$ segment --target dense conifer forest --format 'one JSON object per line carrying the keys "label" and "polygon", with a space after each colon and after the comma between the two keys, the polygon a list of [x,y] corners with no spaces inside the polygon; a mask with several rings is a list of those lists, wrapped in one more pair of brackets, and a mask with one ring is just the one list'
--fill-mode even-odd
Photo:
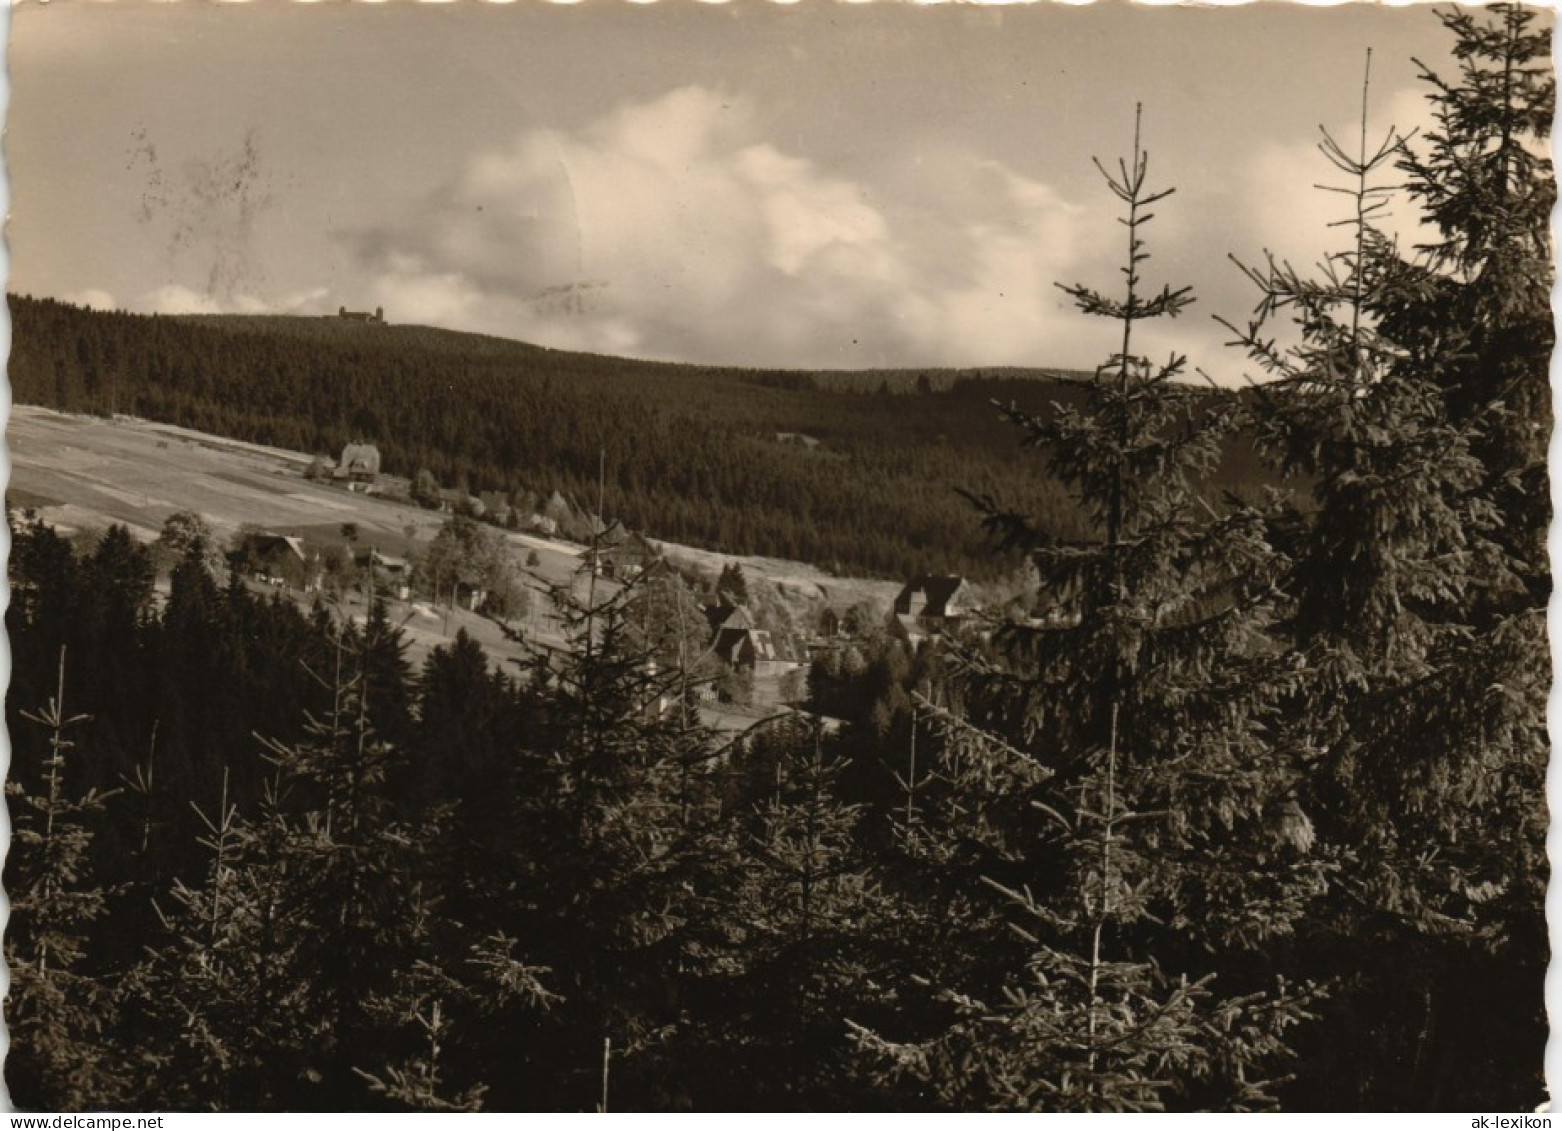
{"label": "dense conifer forest", "polygon": [[[749,372],[650,363],[547,350],[522,343],[425,328],[281,317],[151,317],[89,311],[56,302],[12,296],[13,338],[11,378],[15,400],[72,412],[125,413],[240,439],[335,456],[350,439],[376,442],[388,472],[410,479],[423,469],[447,487],[500,491],[533,508],[557,490],[582,504],[595,498],[601,458],[626,522],[657,537],[742,554],[756,553],[804,561],[843,573],[900,578],[932,571],[962,571],[981,577],[1002,572],[958,488],[1004,494],[1017,507],[1046,517],[1061,536],[1084,532],[1070,501],[1051,482],[1016,471],[1013,440],[989,402],[1013,400],[1039,411],[1080,398],[1077,385],[1045,374]],[[1237,443],[1216,477],[1222,488],[1247,489],[1264,475],[1248,443]]]}
{"label": "dense conifer forest", "polygon": [[[754,380],[539,354],[528,377],[513,346],[407,330],[426,345],[382,348],[312,323],[263,326],[87,314],[50,302],[17,301],[17,398],[135,412],[311,449],[353,426],[376,433],[401,465],[507,484],[544,444],[565,488],[593,467],[602,437],[644,516],[708,536],[762,497],[755,467],[816,481],[763,439],[770,429],[819,432],[843,464],[894,467],[872,496],[936,539],[948,483],[964,487],[990,559],[1032,562],[1038,599],[916,646],[869,627],[813,664],[803,705],[736,740],[707,732],[653,612],[688,600],[667,570],[559,593],[572,645],[530,665],[498,667],[463,635],[411,670],[400,630],[380,605],[359,623],[224,583],[197,541],[157,591],[153,556],[119,527],[79,546],[33,520],[15,525],[7,626],[12,643],[7,1084],[19,1108],[491,1110],[1529,1110],[1545,1100],[1547,561],[1552,168],[1543,154],[1555,104],[1547,34],[1528,9],[1443,13],[1454,55],[1425,74],[1437,128],[1417,138],[1323,144],[1346,221],[1323,272],[1251,262],[1257,314],[1231,331],[1266,382],[1259,396],[1212,400],[1183,382],[1189,362],[1137,353],[1143,324],[1179,313],[1190,294],[1157,270],[1153,216],[1178,206],[1152,160],[1153,112],[1122,161],[1102,161],[1125,238],[1069,296],[1123,342],[1060,406],[990,382],[884,397]],[[868,536],[845,473],[808,487],[822,552]],[[1212,499],[1233,444],[1251,445],[1283,490]],[[1438,240],[1417,254],[1377,228],[1387,200],[1422,211]],[[635,456],[666,429],[701,470],[665,471]],[[1029,495],[992,470],[1023,443],[1040,471]],[[693,383],[718,430],[678,430]],[[990,423],[997,392],[1003,455],[982,456]],[[827,402],[845,423],[833,434],[806,412]]]}

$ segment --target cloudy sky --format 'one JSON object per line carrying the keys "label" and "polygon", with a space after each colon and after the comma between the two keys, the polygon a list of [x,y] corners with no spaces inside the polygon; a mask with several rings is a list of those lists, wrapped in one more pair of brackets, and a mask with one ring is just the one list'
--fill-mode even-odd
{"label": "cloudy sky", "polygon": [[1153,183],[1178,187],[1149,230],[1152,280],[1193,284],[1200,302],[1147,345],[1182,349],[1226,380],[1233,370],[1211,316],[1245,317],[1254,299],[1226,255],[1253,260],[1266,248],[1310,262],[1331,243],[1339,201],[1311,187],[1331,174],[1316,151],[1320,123],[1354,139],[1367,48],[1373,48],[1372,130],[1420,125],[1426,116],[1412,56],[1448,72],[1447,35],[1425,7],[1257,5],[1234,9],[1026,6],[1009,7],[734,3],[451,4],[54,2],[13,8],[7,161],[11,177],[11,291],[138,311],[329,312],[383,306],[389,320],[481,331],[555,346],[654,358],[781,367],[1092,365],[1113,348],[1112,329],[1075,314],[1054,282],[1114,283],[1123,235],[1091,157],[1112,162],[1131,145],[1135,104],[1142,101]]}

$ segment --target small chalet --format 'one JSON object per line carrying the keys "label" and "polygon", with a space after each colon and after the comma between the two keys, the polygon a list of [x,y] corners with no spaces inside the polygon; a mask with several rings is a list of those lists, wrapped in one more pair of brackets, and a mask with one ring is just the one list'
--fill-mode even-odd
{"label": "small chalet", "polygon": [[410,595],[411,570],[408,562],[404,559],[385,554],[373,547],[354,554],[355,565],[370,578],[376,592],[392,594],[399,600],[407,600]]}
{"label": "small chalet", "polygon": [[617,529],[602,539],[597,551],[602,574],[607,577],[631,580],[661,559],[661,554],[653,544],[639,533]]}
{"label": "small chalet", "polygon": [[479,492],[477,505],[481,508],[480,517],[484,517],[491,522],[501,525],[509,525],[514,513],[505,493],[496,491]]}
{"label": "small chalet", "polygon": [[907,633],[915,635],[934,635],[956,628],[974,609],[974,595],[964,578],[954,575],[924,575],[914,579],[903,588],[894,603],[894,618]]}
{"label": "small chalet", "polygon": [[787,636],[764,630],[753,629],[744,631],[726,631],[718,639],[715,650],[717,657],[734,670],[747,668],[752,669],[757,679],[775,678],[801,667],[806,661],[806,656],[800,653]]}
{"label": "small chalet", "polygon": [[381,457],[376,445],[365,443],[349,443],[344,446],[341,457],[333,474],[334,478],[347,481],[351,489],[367,490],[377,479],[380,473]]}
{"label": "small chalet", "polygon": [[488,597],[488,591],[483,587],[474,583],[458,580],[454,586],[454,603],[458,606],[473,612],[477,612],[486,604]]}
{"label": "small chalet", "polygon": [[229,556],[235,568],[256,581],[303,590],[319,589],[320,584],[318,562],[306,550],[301,538],[268,533],[246,533]]}
{"label": "small chalet", "polygon": [[751,615],[744,608],[722,605],[706,607],[707,620],[712,629],[711,652],[724,664],[733,670],[752,669],[757,678],[778,677],[807,663],[806,654],[786,635],[758,629]]}
{"label": "small chalet", "polygon": [[482,518],[486,510],[483,502],[478,497],[456,489],[440,489],[439,494],[439,508],[442,512],[465,515],[477,518]]}

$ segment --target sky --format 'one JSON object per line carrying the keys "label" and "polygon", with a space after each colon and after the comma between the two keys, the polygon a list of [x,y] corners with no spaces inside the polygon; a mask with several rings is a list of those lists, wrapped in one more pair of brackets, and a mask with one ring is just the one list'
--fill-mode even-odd
{"label": "sky", "polygon": [[[1258,298],[1230,257],[1253,263],[1268,250],[1306,265],[1340,244],[1340,199],[1313,186],[1339,180],[1317,152],[1321,125],[1356,143],[1367,52],[1371,48],[1370,132],[1424,127],[1428,116],[1415,58],[1450,74],[1449,37],[1426,7],[1255,5],[1233,8],[864,4],[589,0],[580,4],[153,3],[56,0],[12,8],[7,164],[11,181],[9,291],[140,312],[271,312],[315,315],[383,307],[388,320],[491,333],[561,348],[679,361],[782,368],[1094,366],[1116,347],[1114,327],[1076,312],[1057,282],[1117,288],[1125,235],[1093,157],[1111,166],[1131,148],[1138,104],[1152,187],[1176,187],[1146,231],[1149,281],[1191,286],[1199,301],[1175,322],[1144,331],[1139,343],[1154,356],[1180,350],[1222,382],[1241,380],[1242,365],[1213,316],[1244,321]],[[1408,208],[1396,219],[1407,242],[1418,236]]]}

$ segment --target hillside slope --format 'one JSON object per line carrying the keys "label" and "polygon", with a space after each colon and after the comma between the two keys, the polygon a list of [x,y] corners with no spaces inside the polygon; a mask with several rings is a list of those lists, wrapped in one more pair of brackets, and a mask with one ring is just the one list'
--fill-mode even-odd
{"label": "hillside slope", "polygon": [[[304,478],[308,457],[298,452],[255,445],[122,416],[109,420],[16,404],[6,437],[13,468],[7,488],[8,505],[31,511],[65,535],[102,530],[122,524],[141,542],[154,540],[168,515],[183,511],[198,513],[225,546],[244,527],[296,536],[318,545],[342,545],[342,525],[352,524],[356,546],[416,558],[425,552],[449,517],[390,499],[355,493]],[[886,611],[899,583],[827,576],[803,563],[753,556],[737,558],[664,542],[661,547],[675,566],[712,575],[736,561],[756,591],[764,589],[800,620],[825,602],[843,608],[862,601]],[[562,647],[566,636],[552,612],[548,588],[571,583],[581,569],[581,546],[512,532],[505,537],[517,579],[533,593],[516,625],[531,639]],[[440,610],[437,617],[418,602],[397,604],[416,662],[462,627],[501,661],[520,655],[491,621],[463,610]]]}
{"label": "hillside slope", "polygon": [[[994,557],[961,490],[991,495],[1038,516],[1059,537],[1083,534],[1081,519],[1032,458],[1020,458],[1017,434],[991,409],[994,398],[1040,411],[1078,398],[1078,385],[1042,372],[993,376],[961,372],[814,373],[703,368],[578,354],[452,331],[283,317],[152,317],[88,311],[57,302],[11,296],[14,338],[10,372],[14,400],[76,413],[121,413],[304,452],[335,453],[351,438],[377,443],[387,471],[409,477],[426,468],[445,486],[506,492],[524,510],[557,491],[586,504],[597,499],[599,466],[605,465],[607,512],[658,537],[734,553],[802,560],[836,571],[894,578],[937,569],[989,576],[1009,567]],[[1229,487],[1253,482],[1251,460],[1233,459],[1220,475]]]}

